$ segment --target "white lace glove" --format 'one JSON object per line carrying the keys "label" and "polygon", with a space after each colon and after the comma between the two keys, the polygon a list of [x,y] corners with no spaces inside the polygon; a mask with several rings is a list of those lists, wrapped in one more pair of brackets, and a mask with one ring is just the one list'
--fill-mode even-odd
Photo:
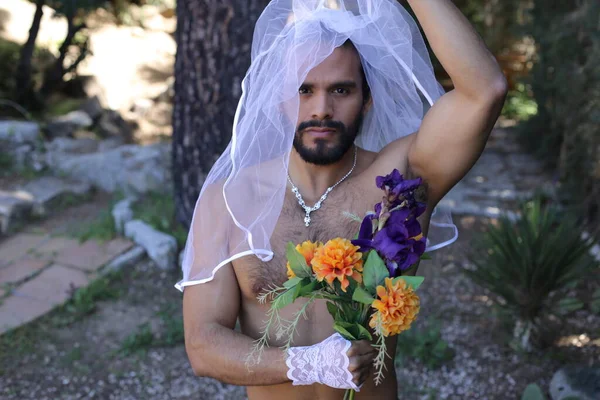
{"label": "white lace glove", "polygon": [[310,385],[316,383],[320,383],[334,388],[343,389],[352,389],[359,391],[360,388],[354,384],[352,373],[348,370],[349,362],[349,358],[347,352],[351,346],[351,342],[343,338],[338,332],[319,343],[311,346],[295,347],[288,348],[286,363],[288,367],[287,375],[294,385]]}

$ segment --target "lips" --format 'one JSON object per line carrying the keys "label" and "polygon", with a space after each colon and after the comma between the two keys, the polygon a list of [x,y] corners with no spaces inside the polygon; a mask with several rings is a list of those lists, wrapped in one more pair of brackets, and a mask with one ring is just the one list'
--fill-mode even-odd
{"label": "lips", "polygon": [[309,128],[304,131],[308,133],[312,136],[315,137],[326,137],[336,132],[335,129],[327,128]]}

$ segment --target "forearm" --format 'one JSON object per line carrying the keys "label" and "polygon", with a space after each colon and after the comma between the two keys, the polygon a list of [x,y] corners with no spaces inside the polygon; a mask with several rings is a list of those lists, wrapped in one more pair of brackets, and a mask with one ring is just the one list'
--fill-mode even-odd
{"label": "forearm", "polygon": [[186,349],[191,363],[196,375],[214,378],[222,382],[242,386],[257,386],[278,384],[289,382],[287,375],[287,366],[285,362],[285,352],[279,348],[265,348],[262,354],[260,363],[252,365],[248,368],[246,362],[252,350],[254,343],[252,339],[242,334],[220,325],[214,324],[203,328],[192,337],[186,338]]}
{"label": "forearm", "polygon": [[502,91],[504,83],[504,77],[498,65],[496,60],[472,25],[451,0],[407,0],[416,15],[435,54],[452,80],[456,90],[465,95],[472,98],[477,98]]}

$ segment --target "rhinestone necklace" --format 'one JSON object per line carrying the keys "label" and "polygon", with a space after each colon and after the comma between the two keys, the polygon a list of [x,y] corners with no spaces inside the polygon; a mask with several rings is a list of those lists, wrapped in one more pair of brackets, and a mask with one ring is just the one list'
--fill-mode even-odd
{"label": "rhinestone necklace", "polygon": [[317,203],[312,207],[308,207],[305,203],[298,189],[294,184],[291,179],[288,172],[288,180],[292,187],[292,191],[295,195],[297,199],[299,204],[304,210],[306,214],[304,220],[306,228],[310,225],[311,219],[310,214],[320,208],[322,203],[327,197],[330,192],[337,186],[350,176],[354,169],[356,165],[357,159],[357,149],[355,146],[354,160],[353,165],[349,172],[336,183],[332,186],[327,188],[325,192],[321,197]]}

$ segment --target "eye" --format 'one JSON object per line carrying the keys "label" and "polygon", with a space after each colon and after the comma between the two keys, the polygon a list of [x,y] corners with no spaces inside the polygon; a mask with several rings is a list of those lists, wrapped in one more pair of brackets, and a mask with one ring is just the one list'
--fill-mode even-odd
{"label": "eye", "polygon": [[306,88],[302,88],[302,86],[299,90],[299,94],[308,94],[310,92],[309,89]]}
{"label": "eye", "polygon": [[349,91],[345,88],[336,88],[335,90],[334,88],[334,93],[337,94],[344,95],[349,93]]}

